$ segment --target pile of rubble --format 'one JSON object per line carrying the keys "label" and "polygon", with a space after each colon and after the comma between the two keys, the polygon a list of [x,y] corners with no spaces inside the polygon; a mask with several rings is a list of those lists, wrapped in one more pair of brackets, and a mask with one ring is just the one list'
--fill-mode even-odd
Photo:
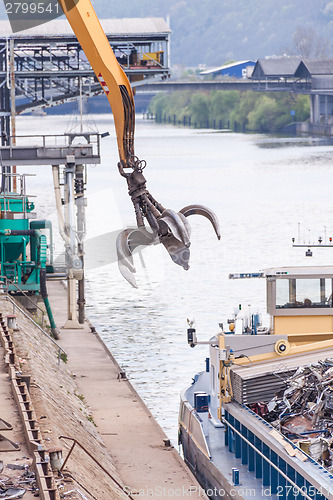
{"label": "pile of rubble", "polygon": [[35,473],[31,471],[29,465],[20,465],[16,463],[4,465],[0,459],[0,500],[10,500],[23,497],[26,491],[31,491],[34,496],[39,496],[38,488],[36,480]]}
{"label": "pile of rubble", "polygon": [[298,368],[294,375],[286,380],[286,388],[275,396],[268,404],[258,403],[251,405],[251,409],[256,412],[288,438],[297,444],[301,449],[328,469],[333,472],[333,359],[327,359],[313,364]]}

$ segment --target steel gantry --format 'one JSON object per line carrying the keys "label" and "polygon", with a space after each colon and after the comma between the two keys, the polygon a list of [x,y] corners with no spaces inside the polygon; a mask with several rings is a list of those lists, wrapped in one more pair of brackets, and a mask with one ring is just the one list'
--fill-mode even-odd
{"label": "steel gantry", "polygon": [[[0,106],[2,145],[6,145],[8,136],[12,136],[10,122],[11,100],[11,86],[15,88],[15,101],[11,105],[16,107],[16,114],[18,114],[56,105],[85,96],[91,96],[104,92],[66,19],[56,19],[43,25],[13,34],[8,21],[0,21]],[[169,46],[170,28],[163,18],[149,18],[145,19],[110,19],[100,21],[114,52],[127,75],[133,87],[143,84],[150,78],[156,77],[164,79],[169,76]]]}

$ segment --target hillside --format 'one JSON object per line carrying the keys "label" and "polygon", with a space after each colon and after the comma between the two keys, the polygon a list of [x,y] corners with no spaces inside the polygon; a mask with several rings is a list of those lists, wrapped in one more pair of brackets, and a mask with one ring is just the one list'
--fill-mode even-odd
{"label": "hillside", "polygon": [[258,59],[267,55],[280,54],[293,45],[293,36],[299,26],[310,27],[317,33],[324,37],[330,37],[333,25],[333,3],[326,0],[251,0],[129,0],[125,2],[117,2],[113,0],[94,0],[95,8],[100,16],[129,17],[169,16],[172,30],[171,51],[172,63],[187,66],[197,66],[198,64],[219,65],[231,59]]}
{"label": "hillside", "polygon": [[[282,54],[293,47],[293,38],[297,29],[301,27],[312,30],[319,36],[326,39],[328,46],[327,55],[331,55],[332,47],[329,40],[333,25],[333,1],[323,0],[177,0],[127,0],[127,2],[120,2],[113,0],[91,0],[100,18],[115,17],[134,17],[169,16],[172,31],[171,46],[172,63],[187,66],[196,66],[203,63],[209,66],[220,65],[229,60],[256,59],[275,54]],[[0,11],[1,18],[5,16],[3,4]]]}

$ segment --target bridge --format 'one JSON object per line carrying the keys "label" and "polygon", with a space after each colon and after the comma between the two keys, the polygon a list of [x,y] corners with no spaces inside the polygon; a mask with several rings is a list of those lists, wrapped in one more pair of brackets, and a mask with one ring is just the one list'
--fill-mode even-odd
{"label": "bridge", "polygon": [[146,93],[155,94],[161,92],[170,92],[182,90],[208,92],[214,90],[251,90],[261,92],[285,92],[308,95],[310,100],[310,124],[298,124],[301,132],[311,132],[320,134],[333,135],[333,59],[311,60],[303,60],[297,56],[282,56],[258,60],[254,68],[251,79],[233,79],[218,81],[181,82],[173,81],[148,83],[138,90],[139,95]]}
{"label": "bridge", "polygon": [[206,92],[220,90],[238,90],[242,91],[249,90],[253,90],[253,85],[251,80],[243,79],[245,80],[238,80],[217,81],[199,81],[193,82],[183,81],[174,81],[148,82],[137,88],[136,92],[140,94],[143,93],[157,93],[162,92],[185,91],[199,92],[201,91]]}

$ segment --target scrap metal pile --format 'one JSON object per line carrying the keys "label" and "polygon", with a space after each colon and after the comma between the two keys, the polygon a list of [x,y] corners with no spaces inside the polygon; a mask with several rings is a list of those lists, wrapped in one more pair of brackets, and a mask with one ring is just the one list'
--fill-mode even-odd
{"label": "scrap metal pile", "polygon": [[286,388],[276,395],[268,404],[257,403],[249,407],[256,412],[288,438],[297,443],[300,448],[327,468],[333,471],[333,359],[327,359],[313,364],[298,368],[294,375],[286,379]]}
{"label": "scrap metal pile", "polygon": [[0,500],[12,500],[22,498],[28,490],[35,496],[39,496],[39,492],[35,474],[34,472],[30,470],[30,466],[26,464],[19,464],[15,463],[4,465],[3,461],[0,460]]}

